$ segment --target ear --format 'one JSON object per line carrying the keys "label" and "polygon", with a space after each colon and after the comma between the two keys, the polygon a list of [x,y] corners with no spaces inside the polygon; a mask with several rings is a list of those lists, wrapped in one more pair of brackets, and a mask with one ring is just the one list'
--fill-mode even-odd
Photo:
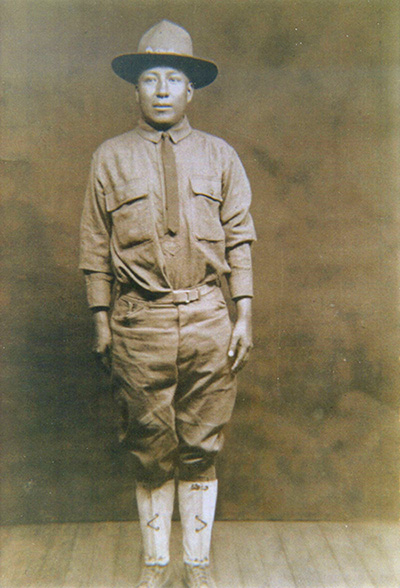
{"label": "ear", "polygon": [[139,96],[138,85],[135,85],[135,98],[137,103],[139,103]]}
{"label": "ear", "polygon": [[192,99],[194,94],[194,87],[192,82],[189,82],[187,86],[187,101],[188,103],[191,102]]}

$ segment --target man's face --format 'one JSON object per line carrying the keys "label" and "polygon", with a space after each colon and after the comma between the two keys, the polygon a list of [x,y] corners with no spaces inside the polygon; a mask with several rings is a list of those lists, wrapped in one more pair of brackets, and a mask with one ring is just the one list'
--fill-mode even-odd
{"label": "man's face", "polygon": [[142,115],[146,122],[156,128],[166,129],[179,122],[184,115],[187,104],[191,101],[193,94],[193,86],[184,73],[169,66],[160,66],[146,70],[140,75],[136,89],[136,98],[141,110]]}

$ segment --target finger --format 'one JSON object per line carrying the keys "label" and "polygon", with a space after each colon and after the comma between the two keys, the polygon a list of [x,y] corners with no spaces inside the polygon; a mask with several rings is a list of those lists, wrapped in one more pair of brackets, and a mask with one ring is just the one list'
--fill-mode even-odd
{"label": "finger", "polygon": [[232,370],[236,373],[242,369],[246,364],[249,358],[251,350],[253,346],[252,344],[242,345],[239,341],[239,351],[237,359],[232,367]]}
{"label": "finger", "polygon": [[108,373],[111,371],[111,361],[109,355],[103,355],[101,359],[101,365],[104,370]]}
{"label": "finger", "polygon": [[231,368],[232,372],[237,373],[244,365],[247,360],[248,352],[248,351],[247,347],[241,346],[239,343],[237,355],[234,363]]}
{"label": "finger", "polygon": [[238,336],[237,336],[234,334],[232,334],[228,352],[228,357],[232,359],[233,358],[234,358],[237,351],[238,341]]}
{"label": "finger", "polygon": [[101,351],[97,349],[93,349],[92,352],[94,356],[97,363],[104,369],[108,372],[111,370],[111,351],[109,346],[107,346],[104,351]]}
{"label": "finger", "polygon": [[234,363],[237,365],[232,366],[232,373],[235,374],[236,374],[243,369],[246,364],[248,360],[248,358],[246,355],[243,359],[237,362]]}

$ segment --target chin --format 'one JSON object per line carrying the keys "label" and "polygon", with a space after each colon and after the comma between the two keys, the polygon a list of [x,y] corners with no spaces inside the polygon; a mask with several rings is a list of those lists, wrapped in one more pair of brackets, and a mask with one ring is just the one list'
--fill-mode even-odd
{"label": "chin", "polygon": [[171,115],[162,115],[158,117],[156,117],[154,118],[154,122],[156,122],[160,124],[167,124],[172,125],[176,123],[177,122],[175,118],[170,116]]}
{"label": "chin", "polygon": [[162,129],[164,130],[172,126],[177,122],[179,122],[174,119],[170,119],[169,117],[159,117],[148,120],[148,121],[150,125],[156,128]]}

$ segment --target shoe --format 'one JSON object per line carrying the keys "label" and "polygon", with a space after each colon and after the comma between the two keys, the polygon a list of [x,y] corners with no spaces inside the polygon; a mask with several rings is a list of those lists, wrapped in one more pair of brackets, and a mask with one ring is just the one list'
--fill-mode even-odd
{"label": "shoe", "polygon": [[186,563],[184,565],[184,583],[187,588],[217,588],[211,576],[210,571],[210,565],[190,565]]}
{"label": "shoe", "polygon": [[143,565],[141,575],[139,582],[136,586],[136,588],[165,588],[170,585],[170,572],[169,565]]}

